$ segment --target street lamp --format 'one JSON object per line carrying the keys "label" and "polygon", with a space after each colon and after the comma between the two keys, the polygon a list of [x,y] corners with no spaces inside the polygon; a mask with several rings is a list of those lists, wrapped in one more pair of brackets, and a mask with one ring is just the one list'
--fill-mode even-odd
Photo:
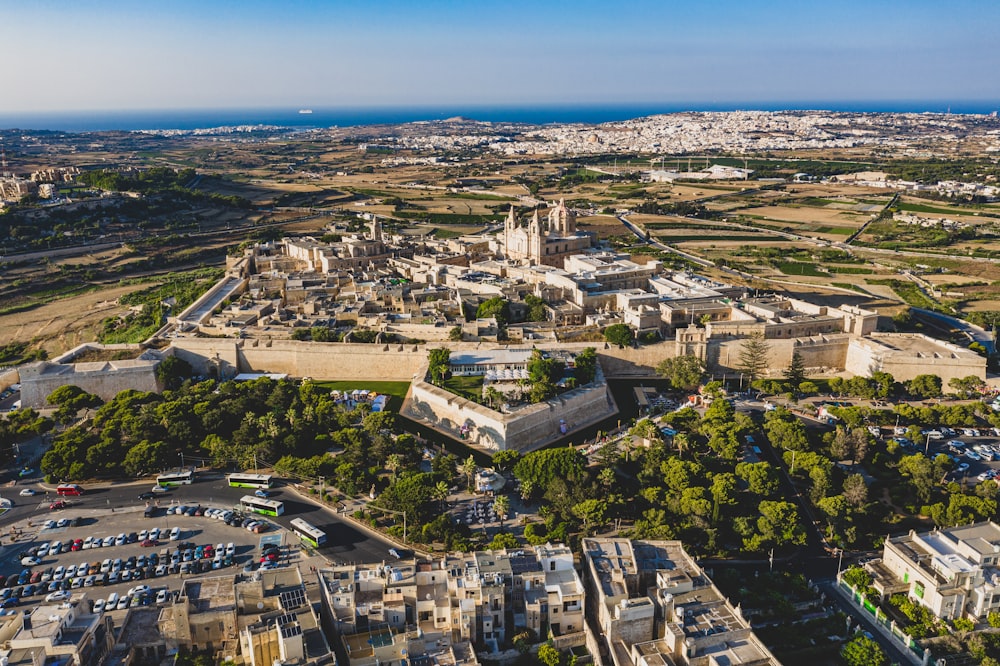
{"label": "street lamp", "polygon": [[843,548],[838,548],[838,561],[837,578],[839,579],[841,571],[842,565]]}

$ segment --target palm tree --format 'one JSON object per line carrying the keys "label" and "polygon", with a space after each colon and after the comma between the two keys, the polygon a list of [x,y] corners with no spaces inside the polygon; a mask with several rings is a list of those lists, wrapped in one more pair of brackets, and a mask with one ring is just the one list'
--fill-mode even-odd
{"label": "palm tree", "polygon": [[467,488],[468,492],[472,492],[472,480],[477,469],[477,465],[474,457],[471,455],[459,465],[459,471],[466,477],[467,483]]}
{"label": "palm tree", "polygon": [[484,392],[484,397],[491,408],[495,408],[501,404],[504,399],[504,394],[494,387],[489,385]]}
{"label": "palm tree", "polygon": [[433,498],[437,500],[441,503],[441,512],[444,513],[450,490],[448,483],[444,481],[440,481],[433,487]]}
{"label": "palm tree", "polygon": [[393,453],[387,457],[385,465],[392,475],[392,480],[395,481],[397,471],[402,467],[403,463],[402,457],[398,454]]}
{"label": "palm tree", "polygon": [[500,520],[500,526],[502,529],[504,521],[510,512],[510,501],[508,497],[504,495],[497,495],[493,504],[493,509]]}
{"label": "palm tree", "polygon": [[615,471],[609,467],[601,470],[598,474],[598,479],[602,485],[609,489],[614,485],[616,478]]}

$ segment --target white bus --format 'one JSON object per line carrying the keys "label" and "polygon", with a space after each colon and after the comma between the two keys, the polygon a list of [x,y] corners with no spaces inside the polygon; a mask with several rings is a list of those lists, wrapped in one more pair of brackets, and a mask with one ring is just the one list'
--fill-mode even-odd
{"label": "white bus", "polygon": [[160,486],[165,486],[188,485],[193,483],[195,476],[193,469],[184,471],[164,473],[157,476],[156,482]]}
{"label": "white bus", "polygon": [[313,547],[318,547],[326,543],[327,538],[324,532],[300,518],[295,518],[289,522],[293,532],[300,537],[300,539]]}
{"label": "white bus", "polygon": [[240,504],[244,510],[271,516],[279,516],[284,514],[284,507],[281,501],[259,498],[247,495],[240,498]]}
{"label": "white bus", "polygon": [[272,475],[241,473],[228,474],[227,480],[230,487],[246,487],[263,489],[272,487]]}

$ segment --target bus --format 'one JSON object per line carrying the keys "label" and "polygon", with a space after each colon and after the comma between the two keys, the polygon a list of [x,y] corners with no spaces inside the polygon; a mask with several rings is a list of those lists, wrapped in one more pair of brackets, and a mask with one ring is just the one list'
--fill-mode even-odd
{"label": "bus", "polygon": [[281,501],[259,498],[247,495],[240,498],[240,504],[244,510],[271,516],[276,516],[283,515],[284,511],[284,507]]}
{"label": "bus", "polygon": [[289,522],[293,532],[304,542],[316,548],[326,543],[327,538],[324,532],[300,518],[295,518]]}
{"label": "bus", "polygon": [[230,487],[246,487],[262,489],[272,487],[272,475],[241,473],[228,474],[227,480]]}
{"label": "bus", "polygon": [[84,494],[84,489],[80,486],[76,484],[60,484],[56,490],[57,494],[61,496],[67,496],[71,495],[78,496]]}
{"label": "bus", "polygon": [[188,485],[193,483],[195,476],[193,469],[184,471],[164,473],[157,476],[156,482],[160,486],[166,487],[167,486]]}

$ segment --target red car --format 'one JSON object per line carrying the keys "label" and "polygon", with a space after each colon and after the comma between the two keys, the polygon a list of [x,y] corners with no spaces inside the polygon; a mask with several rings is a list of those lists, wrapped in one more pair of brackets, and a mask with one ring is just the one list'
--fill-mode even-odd
{"label": "red car", "polygon": [[49,509],[52,510],[58,510],[63,509],[71,505],[69,502],[63,500],[59,500],[50,504]]}
{"label": "red car", "polygon": [[83,546],[83,539],[77,539],[73,541],[71,547],[71,551],[77,551],[82,550]]}
{"label": "red car", "polygon": [[143,547],[154,547],[158,545],[158,541],[151,539],[146,539],[139,544]]}

